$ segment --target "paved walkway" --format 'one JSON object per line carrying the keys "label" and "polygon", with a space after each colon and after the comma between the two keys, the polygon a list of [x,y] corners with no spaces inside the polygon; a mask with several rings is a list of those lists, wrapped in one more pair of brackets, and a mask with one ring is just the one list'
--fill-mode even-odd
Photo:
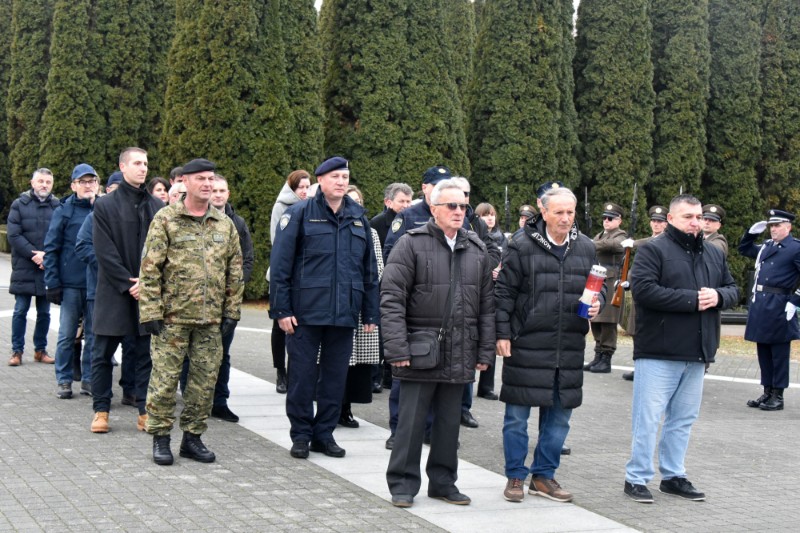
{"label": "paved walkway", "polygon": [[[106,435],[90,434],[91,400],[83,395],[68,401],[56,400],[53,366],[32,363],[30,340],[33,323],[29,321],[28,350],[21,368],[0,367],[0,531],[110,530],[143,531],[526,531],[622,531],[630,528],[649,531],[797,531],[800,525],[797,495],[800,485],[800,452],[797,448],[800,395],[795,387],[786,393],[787,411],[768,414],[744,407],[744,401],[755,395],[752,354],[727,355],[711,368],[714,375],[707,380],[702,414],[694,430],[687,463],[691,480],[709,495],[708,502],[692,503],[657,493],[654,506],[637,505],[621,493],[630,435],[630,384],[620,379],[621,370],[630,365],[630,347],[621,346],[611,375],[586,375],[583,406],[574,413],[569,440],[574,454],[564,458],[557,479],[576,496],[575,504],[560,504],[532,496],[519,505],[503,501],[502,404],[475,398],[473,410],[482,427],[461,430],[460,488],[474,499],[472,506],[460,508],[419,496],[410,511],[390,506],[384,475],[388,454],[382,444],[388,435],[386,394],[376,395],[372,404],[353,406],[362,426],[355,430],[340,428],[335,437],[347,450],[347,458],[333,459],[314,453],[307,462],[289,457],[288,423],[283,412],[283,397],[274,392],[267,313],[255,308],[246,310],[233,347],[232,409],[242,417],[238,425],[212,419],[204,439],[219,459],[207,466],[179,458],[172,467],[158,467],[151,462],[151,438],[135,430],[136,410],[113,401],[111,417],[112,432]],[[0,356],[9,353],[11,296],[0,289]],[[8,280],[8,256],[0,253],[0,287]],[[49,351],[54,352],[56,320],[52,322]],[[180,435],[176,428],[172,450],[176,451]],[[530,431],[535,438],[536,419],[532,416]],[[657,489],[658,475],[650,487]]]}

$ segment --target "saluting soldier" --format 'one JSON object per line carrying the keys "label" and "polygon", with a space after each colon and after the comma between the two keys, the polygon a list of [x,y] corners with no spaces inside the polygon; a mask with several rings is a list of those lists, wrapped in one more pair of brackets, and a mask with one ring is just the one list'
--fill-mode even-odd
{"label": "saluting soldier", "polygon": [[715,245],[721,249],[726,258],[728,257],[728,242],[724,235],[719,233],[725,215],[725,211],[721,206],[714,204],[708,204],[703,206],[703,234],[705,242]]}
{"label": "saluting soldier", "polygon": [[[768,220],[755,223],[742,238],[738,250],[744,256],[755,258],[755,282],[751,296],[744,339],[757,343],[757,351],[761,375],[761,384],[764,388],[763,393],[759,398],[747,402],[747,406],[769,411],[784,409],[783,391],[789,384],[790,348],[792,340],[800,339],[800,330],[795,312],[800,302],[800,290],[796,291],[800,277],[800,241],[791,235],[792,225],[795,215],[779,209],[771,209]],[[769,227],[770,238],[759,245],[755,244],[756,237]]]}
{"label": "saluting soldier", "polygon": [[[593,238],[599,263],[608,270],[605,282],[605,289],[610,299],[614,292],[616,284],[620,277],[624,254],[623,241],[629,240],[628,244],[632,247],[633,241],[628,238],[628,234],[620,228],[623,214],[623,210],[618,204],[608,201],[604,204],[603,219],[604,230]],[[595,358],[589,363],[584,365],[584,369],[595,373],[611,373],[611,359],[616,349],[617,343],[617,326],[621,313],[621,307],[608,305],[592,320],[591,325],[592,334],[595,340]]]}
{"label": "saluting soldier", "polygon": [[200,438],[207,428],[207,419],[211,414],[215,386],[222,357],[222,337],[232,332],[238,322],[244,286],[241,247],[238,233],[232,220],[209,204],[214,183],[216,165],[205,159],[194,159],[182,167],[187,197],[158,211],[151,222],[143,250],[140,271],[139,311],[141,325],[151,336],[152,370],[147,395],[147,432],[153,435],[153,459],[156,464],[169,465],[174,461],[170,448],[170,433],[175,419],[176,391],[185,357],[189,358],[189,373],[183,396],[184,406],[180,419],[180,426],[184,433],[180,448],[180,456],[207,463],[215,461],[215,454],[206,448]]}

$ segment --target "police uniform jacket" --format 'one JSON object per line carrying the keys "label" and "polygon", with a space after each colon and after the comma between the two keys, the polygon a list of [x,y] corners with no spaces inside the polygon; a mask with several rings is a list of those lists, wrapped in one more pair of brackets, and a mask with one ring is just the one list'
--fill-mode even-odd
{"label": "police uniform jacket", "polygon": [[790,235],[777,244],[770,239],[759,245],[754,242],[757,236],[748,232],[742,238],[739,245],[739,251],[743,256],[757,258],[757,278],[755,282],[755,301],[752,294],[747,295],[749,302],[748,318],[744,338],[749,341],[768,344],[789,342],[800,338],[797,315],[788,322],[785,317],[785,305],[790,301],[795,305],[800,306],[800,295],[794,292],[800,279],[800,241]]}
{"label": "police uniform jacket", "polygon": [[314,197],[291,206],[283,214],[276,230],[276,238],[271,252],[270,315],[273,320],[294,316],[299,325],[357,327],[359,311],[364,324],[379,324],[378,274],[371,233],[364,209],[346,195],[338,212],[333,213],[321,190]]}
{"label": "police uniform jacket", "polygon": [[85,265],[75,256],[75,247],[77,234],[85,218],[92,210],[92,203],[87,199],[79,200],[77,195],[73,194],[66,198],[63,202],[53,213],[45,239],[44,248],[45,284],[47,288],[65,288],[86,289]]}
{"label": "police uniform jacket", "polygon": [[189,214],[183,201],[161,209],[155,216],[148,231],[142,256],[140,275],[141,284],[139,304],[141,323],[162,320],[167,324],[194,325],[213,325],[221,323],[222,317],[239,320],[243,289],[242,256],[238,233],[232,221],[218,210],[210,207],[201,219]]}
{"label": "police uniform jacket", "polygon": [[392,367],[393,376],[402,380],[453,383],[465,383],[474,382],[476,363],[494,364],[495,347],[493,285],[491,271],[493,267],[482,242],[474,233],[461,229],[457,232],[455,247],[451,250],[441,229],[431,220],[424,226],[410,230],[399,240],[385,267],[381,287],[381,316],[385,360],[390,363],[410,359],[407,332],[423,330],[439,331],[448,310],[446,306],[454,262],[459,262],[460,275],[457,281],[452,301],[452,313],[441,347],[441,362],[435,369],[415,370],[410,367]]}
{"label": "police uniform jacket", "polygon": [[[634,338],[634,359],[643,358],[712,363],[720,342],[719,314],[721,310],[733,307],[738,301],[738,289],[729,271],[726,259],[718,247],[704,243],[702,235],[694,236],[687,234],[668,224],[663,236],[652,240],[637,251],[636,260],[630,272],[631,289],[636,311],[636,326]],[[698,291],[704,287],[715,289],[719,295],[719,305],[715,308],[698,312]]]}
{"label": "police uniform jacket", "polygon": [[[608,294],[612,294],[615,289],[616,283],[620,278],[625,252],[620,243],[629,236],[625,231],[618,228],[608,232],[600,232],[595,236],[594,241],[598,261],[600,265],[604,266],[607,270],[607,276],[605,282],[605,287]],[[592,321],[596,323],[617,323],[621,314],[621,307],[609,305]]]}
{"label": "police uniform jacket", "polygon": [[705,242],[716,246],[720,248],[727,259],[728,253],[728,243],[726,238],[721,233],[715,232],[705,237],[704,236]]}
{"label": "police uniform jacket", "polygon": [[44,271],[32,261],[33,251],[43,251],[45,238],[54,211],[60,204],[58,199],[51,194],[44,201],[39,201],[34,192],[30,190],[23,193],[12,203],[7,222],[7,236],[11,248],[12,270],[9,291],[12,294],[39,296],[45,296]]}
{"label": "police uniform jacket", "polygon": [[137,187],[128,183],[124,179],[116,190],[96,199],[92,235],[98,268],[93,327],[95,334],[109,336],[144,335],[145,331],[139,328],[138,304],[128,291],[133,284],[129,278],[139,278],[142,251],[149,226],[156,212],[163,207],[164,203],[148,194],[144,185]]}
{"label": "police uniform jacket", "polygon": [[[555,377],[558,370],[559,397],[563,407],[569,409],[581,406],[582,400],[583,366],[586,335],[590,327],[588,320],[577,315],[579,301],[592,265],[596,263],[595,245],[574,226],[567,239],[568,244],[563,258],[556,253],[546,235],[546,225],[541,215],[537,215],[511,237],[495,287],[497,338],[511,340],[511,357],[504,359],[500,399],[506,403],[530,406],[552,406]],[[600,295],[601,306],[605,303],[605,288]]]}

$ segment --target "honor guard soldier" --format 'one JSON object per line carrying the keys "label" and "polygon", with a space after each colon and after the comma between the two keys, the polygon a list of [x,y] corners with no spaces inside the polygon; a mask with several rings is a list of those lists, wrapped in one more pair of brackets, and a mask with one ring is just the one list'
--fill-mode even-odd
{"label": "honor guard soldier", "polygon": [[725,211],[721,206],[713,204],[707,204],[702,207],[703,211],[703,233],[705,242],[718,246],[723,252],[727,259],[728,253],[728,243],[726,238],[718,232],[722,225],[722,221],[725,216]]}
{"label": "honor guard soldier", "polygon": [[[755,258],[755,274],[744,338],[756,343],[761,376],[761,384],[764,388],[763,393],[759,398],[747,402],[747,406],[769,411],[784,409],[783,391],[789,384],[790,352],[791,340],[800,339],[796,310],[800,303],[800,290],[796,291],[800,277],[800,241],[791,235],[792,225],[795,215],[782,210],[771,209],[768,220],[755,223],[742,238],[738,250],[744,256]],[[770,238],[759,245],[754,244],[757,236],[769,227]]]}
{"label": "honor guard soldier", "polygon": [[[603,219],[603,231],[593,238],[599,263],[607,269],[607,276],[605,281],[606,293],[612,296],[619,278],[624,256],[623,241],[627,240],[632,247],[633,241],[629,239],[627,233],[620,228],[623,214],[623,209],[615,203],[608,202],[604,204]],[[617,327],[622,308],[608,305],[591,321],[591,328],[595,341],[595,358],[589,363],[583,368],[594,373],[611,373],[611,359],[616,349],[617,343]]]}
{"label": "honor guard soldier", "polygon": [[350,173],[348,160],[334,156],[322,163],[315,171],[319,187],[314,196],[290,206],[280,217],[271,254],[270,315],[287,335],[286,344],[290,359],[286,411],[291,424],[290,434],[293,444],[290,453],[295,458],[308,458],[309,450],[343,458],[345,451],[334,441],[333,432],[340,417],[342,400],[353,344],[354,332],[361,312],[365,332],[371,332],[379,322],[378,276],[371,231],[363,208],[346,194]]}
{"label": "honor guard soldier", "polygon": [[532,219],[536,214],[536,210],[532,205],[525,205],[521,206],[519,213],[519,227],[522,228],[526,225],[528,221]]}

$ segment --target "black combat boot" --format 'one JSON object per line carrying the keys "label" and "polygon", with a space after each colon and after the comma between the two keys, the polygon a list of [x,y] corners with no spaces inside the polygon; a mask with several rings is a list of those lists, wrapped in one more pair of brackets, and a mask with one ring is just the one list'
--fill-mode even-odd
{"label": "black combat boot", "polygon": [[761,410],[770,411],[784,410],[783,391],[785,389],[773,388],[770,395],[768,399],[766,400],[759,406]]}
{"label": "black combat boot", "polygon": [[589,371],[597,364],[601,361],[603,352],[600,352],[596,351],[594,359],[590,362],[584,365],[583,368],[584,371]]}
{"label": "black combat boot", "polygon": [[763,403],[768,400],[770,396],[772,391],[772,387],[765,386],[763,390],[763,394],[755,400],[747,400],[747,407],[758,408]]}
{"label": "black combat boot", "polygon": [[182,457],[193,459],[193,460],[205,463],[210,463],[215,461],[215,454],[206,448],[200,439],[200,435],[196,435],[189,432],[184,432],[180,448],[179,455]]}
{"label": "black combat boot", "polygon": [[173,465],[174,459],[170,447],[170,435],[161,436],[155,435],[153,437],[153,459],[156,464],[161,465]]}
{"label": "black combat boot", "polygon": [[287,374],[285,369],[277,368],[276,388],[276,392],[282,394],[287,394]]}
{"label": "black combat boot", "polygon": [[611,373],[611,362],[612,354],[609,352],[602,352],[600,361],[589,369],[590,372],[595,373]]}

